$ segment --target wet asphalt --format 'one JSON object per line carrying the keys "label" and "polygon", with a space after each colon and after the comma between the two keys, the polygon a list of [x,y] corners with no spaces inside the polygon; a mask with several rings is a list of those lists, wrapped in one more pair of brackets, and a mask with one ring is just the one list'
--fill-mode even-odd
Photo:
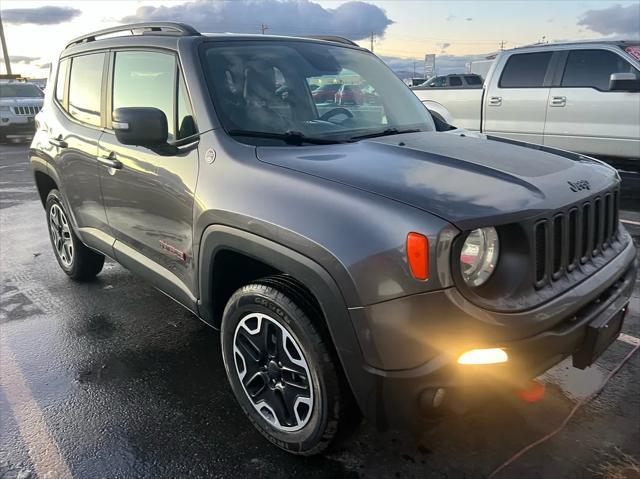
{"label": "wet asphalt", "polygon": [[[0,150],[0,264],[2,291],[0,308],[0,478],[70,477],[80,478],[261,477],[367,477],[466,478],[485,477],[519,449],[555,428],[579,399],[590,394],[633,347],[618,339],[591,369],[579,372],[563,362],[542,378],[548,389],[543,401],[529,405],[511,397],[498,398],[466,416],[448,418],[425,432],[420,442],[397,432],[378,433],[369,424],[360,425],[353,436],[332,454],[316,458],[295,458],[271,446],[255,431],[235,403],[221,363],[218,334],[162,294],[110,260],[96,281],[86,284],[73,283],[59,270],[49,243],[44,216],[29,170],[26,145],[1,145]],[[540,477],[593,477],[629,455],[640,462],[640,356],[638,352],[609,383],[601,395],[580,410],[566,428],[554,438],[520,458],[497,477],[535,478]],[[640,239],[640,188],[633,177],[628,184],[622,217],[639,223],[627,225],[637,243]],[[623,330],[630,337],[640,338],[640,282],[637,282],[630,313]]]}

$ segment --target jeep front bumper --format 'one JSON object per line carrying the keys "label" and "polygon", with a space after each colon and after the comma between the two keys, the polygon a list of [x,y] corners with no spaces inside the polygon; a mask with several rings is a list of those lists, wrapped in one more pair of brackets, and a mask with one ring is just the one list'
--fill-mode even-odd
{"label": "jeep front bumper", "polygon": [[[464,410],[480,396],[486,396],[489,391],[519,389],[527,382],[582,348],[589,325],[620,313],[628,304],[636,279],[635,248],[630,240],[621,253],[596,273],[562,295],[532,310],[514,314],[497,313],[481,309],[467,302],[455,288],[434,292],[409,296],[361,308],[352,309],[351,314],[366,361],[365,374],[369,375],[375,391],[368,391],[369,402],[363,407],[365,415],[382,427],[421,428],[425,420],[437,412],[449,409]],[[460,354],[470,348],[504,348],[510,359],[505,363],[486,365],[461,365],[456,362]],[[610,337],[617,338],[618,331]]]}

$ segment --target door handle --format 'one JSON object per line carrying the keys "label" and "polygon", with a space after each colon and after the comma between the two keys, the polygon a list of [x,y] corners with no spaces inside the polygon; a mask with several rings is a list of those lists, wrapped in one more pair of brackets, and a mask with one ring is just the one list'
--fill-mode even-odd
{"label": "door handle", "polygon": [[98,158],[98,162],[102,165],[110,168],[117,169],[121,169],[123,165],[120,161],[115,158],[115,154],[116,153],[112,152],[108,155],[103,155]]}
{"label": "door handle", "polygon": [[502,97],[501,97],[494,96],[489,98],[489,105],[492,106],[500,106],[502,102]]}
{"label": "door handle", "polygon": [[550,106],[555,107],[564,107],[566,104],[566,97],[564,96],[555,96],[551,98]]}
{"label": "door handle", "polygon": [[63,141],[61,136],[57,138],[50,138],[49,141],[50,144],[59,148],[67,148],[68,146],[67,142]]}

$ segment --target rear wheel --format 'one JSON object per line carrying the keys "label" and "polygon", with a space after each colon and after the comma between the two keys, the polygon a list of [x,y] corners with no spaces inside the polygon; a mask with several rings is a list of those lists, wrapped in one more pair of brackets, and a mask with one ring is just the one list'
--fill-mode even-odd
{"label": "rear wheel", "polygon": [[265,284],[251,284],[240,289],[231,297],[224,312],[221,332],[222,350],[226,371],[237,401],[259,432],[276,445],[293,454],[310,455],[319,453],[329,446],[345,423],[345,399],[330,351],[312,320],[313,311],[300,309],[307,306],[301,298],[276,281],[265,281]]}
{"label": "rear wheel", "polygon": [[54,189],[49,192],[46,202],[46,213],[50,239],[57,261],[64,272],[73,279],[80,281],[93,279],[101,271],[105,260],[104,256],[91,250],[81,242],[74,232],[65,210],[58,190]]}

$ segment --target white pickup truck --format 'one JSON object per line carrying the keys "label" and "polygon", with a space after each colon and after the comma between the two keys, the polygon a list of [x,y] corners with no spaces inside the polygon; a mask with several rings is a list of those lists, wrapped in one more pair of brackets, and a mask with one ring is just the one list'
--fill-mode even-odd
{"label": "white pickup truck", "polygon": [[640,159],[640,45],[628,42],[589,42],[532,46],[501,52],[490,69],[482,89],[443,89],[428,87],[413,87],[413,91],[431,111],[437,113],[447,122],[457,127],[526,142],[541,144],[606,159]]}

